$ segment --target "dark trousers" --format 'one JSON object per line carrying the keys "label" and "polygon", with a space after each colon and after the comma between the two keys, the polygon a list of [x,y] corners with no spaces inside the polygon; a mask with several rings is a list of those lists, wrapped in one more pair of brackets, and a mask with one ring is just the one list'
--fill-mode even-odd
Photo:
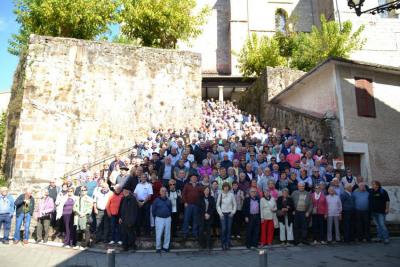
{"label": "dark trousers", "polygon": [[294,217],[294,237],[295,243],[306,242],[307,240],[307,219],[305,215],[305,212],[300,211],[296,211]]}
{"label": "dark trousers", "polygon": [[77,230],[76,233],[76,240],[79,241],[77,240],[81,241],[81,246],[84,247],[88,247],[90,243],[90,226],[91,225],[87,224],[85,230]]}
{"label": "dark trousers", "polygon": [[233,236],[237,236],[241,234],[241,231],[243,223],[243,218],[242,211],[238,210],[237,210],[233,218],[232,230],[232,234]]}
{"label": "dark trousers", "polygon": [[96,241],[101,241],[108,242],[109,231],[110,223],[110,219],[107,214],[105,210],[98,210],[98,212],[96,215]]}
{"label": "dark trousers", "polygon": [[320,214],[313,214],[312,217],[312,225],[313,235],[313,239],[319,242],[323,241],[325,235],[323,234],[327,232],[324,231],[324,215]]}
{"label": "dark trousers", "polygon": [[370,215],[368,211],[355,211],[355,215],[357,228],[357,237],[359,241],[365,239],[368,241],[370,241]]}
{"label": "dark trousers", "polygon": [[146,202],[143,206],[138,209],[138,215],[137,222],[136,233],[139,237],[140,236],[142,228],[143,228],[145,237],[146,236],[150,236],[150,203]]}
{"label": "dark trousers", "polygon": [[120,237],[120,228],[119,219],[118,215],[112,215],[110,219],[111,223],[111,240],[115,242],[117,242],[121,240]]}
{"label": "dark trousers", "polygon": [[354,216],[354,212],[352,211],[343,211],[343,226],[344,242],[349,242],[353,241],[353,230]]}
{"label": "dark trousers", "polygon": [[260,234],[260,215],[258,214],[254,214],[256,215],[249,215],[248,220],[249,218],[246,229],[246,247],[257,247],[258,245],[259,238]]}
{"label": "dark trousers", "polygon": [[199,221],[199,242],[201,247],[211,249],[212,245],[211,238],[211,225],[212,221],[210,219],[208,220],[203,219],[205,218],[201,218]]}
{"label": "dark trousers", "polygon": [[132,247],[132,248],[136,249],[135,240],[136,242],[135,228],[133,225],[129,226],[123,223],[121,225],[121,229],[123,248],[125,250],[127,250]]}
{"label": "dark trousers", "polygon": [[76,236],[75,232],[75,228],[73,224],[73,214],[64,214],[63,217],[63,219],[65,230],[64,245],[68,245],[71,246],[75,245],[75,236]]}
{"label": "dark trousers", "polygon": [[[37,236],[37,241],[44,240],[44,242],[47,242],[48,240],[49,228],[51,220],[49,215],[38,219],[36,232]],[[44,233],[44,239],[43,236],[43,231]]]}
{"label": "dark trousers", "polygon": [[174,212],[173,214],[172,212],[171,219],[171,233],[172,237],[176,236],[177,232],[177,226],[180,225],[179,222],[179,214],[178,212]]}

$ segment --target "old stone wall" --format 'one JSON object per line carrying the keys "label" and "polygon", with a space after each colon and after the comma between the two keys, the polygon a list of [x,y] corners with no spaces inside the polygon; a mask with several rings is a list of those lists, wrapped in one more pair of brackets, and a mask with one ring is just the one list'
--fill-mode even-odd
{"label": "old stone wall", "polygon": [[25,184],[45,182],[51,178],[58,177],[84,163],[90,162],[134,145],[135,141],[142,141],[152,127],[181,128],[200,125],[201,103],[201,59],[199,54],[190,52],[145,48],[100,42],[95,42],[72,39],[31,36],[29,48],[26,56],[22,58],[14,79],[8,117],[8,128],[5,167],[5,175],[12,180],[12,187],[19,187]]}

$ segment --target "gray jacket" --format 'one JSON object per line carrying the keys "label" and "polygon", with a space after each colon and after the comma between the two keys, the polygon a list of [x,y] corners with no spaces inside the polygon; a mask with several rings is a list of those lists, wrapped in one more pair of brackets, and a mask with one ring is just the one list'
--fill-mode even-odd
{"label": "gray jacket", "polygon": [[306,194],[305,203],[305,212],[307,212],[310,214],[311,214],[313,206],[312,204],[311,195],[309,192],[305,191],[301,192],[298,190],[297,190],[293,192],[291,196],[294,202],[295,206],[295,210],[297,211],[298,201],[299,203],[299,198],[301,194]]}

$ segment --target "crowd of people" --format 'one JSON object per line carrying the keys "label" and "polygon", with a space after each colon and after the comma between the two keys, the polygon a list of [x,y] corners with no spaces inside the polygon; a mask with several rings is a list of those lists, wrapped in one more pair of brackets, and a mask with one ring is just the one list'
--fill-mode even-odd
{"label": "crowd of people", "polygon": [[[338,242],[371,242],[370,222],[373,218],[377,228],[377,240],[389,244],[389,234],[385,224],[385,217],[389,210],[389,198],[379,181],[373,180],[370,188],[360,176],[355,177],[350,170],[335,170],[326,154],[311,140],[307,140],[288,128],[276,130],[264,124],[260,125],[255,117],[241,112],[232,102],[218,102],[210,100],[203,103],[203,121],[199,129],[153,129],[145,142],[138,144],[126,160],[115,154],[115,160],[98,170],[91,170],[85,164],[79,174],[64,180],[60,187],[54,178],[38,199],[34,198],[29,188],[14,201],[6,188],[1,188],[0,205],[0,226],[4,225],[3,243],[8,243],[11,221],[15,213],[16,223],[13,243],[23,242],[27,243],[30,236],[29,227],[32,216],[37,219],[36,241],[45,244],[49,239],[49,229],[54,228],[55,234],[64,237],[64,247],[83,248],[97,242],[120,246],[125,250],[136,249],[136,236],[155,236],[157,252],[169,252],[170,240],[180,235],[185,239],[192,237],[198,239],[201,247],[211,249],[215,238],[219,237],[222,250],[230,249],[232,238],[240,240],[249,248],[269,246],[273,243],[275,230],[282,245],[295,244],[322,244]],[[24,237],[20,237],[20,227],[24,225]],[[309,243],[309,230],[312,237]]]}

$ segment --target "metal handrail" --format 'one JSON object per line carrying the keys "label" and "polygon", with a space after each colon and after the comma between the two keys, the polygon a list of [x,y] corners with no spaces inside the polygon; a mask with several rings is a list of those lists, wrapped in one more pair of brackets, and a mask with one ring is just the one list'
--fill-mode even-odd
{"label": "metal handrail", "polygon": [[[103,164],[108,160],[112,159],[113,158],[115,154],[122,155],[127,153],[131,151],[136,148],[136,144],[135,146],[133,146],[115,153],[113,153],[103,158],[97,160],[92,163],[88,164],[89,169],[90,168],[95,167],[101,164]],[[64,179],[70,176],[78,174],[82,169],[82,167],[80,167],[68,172],[67,172],[62,176]]]}

